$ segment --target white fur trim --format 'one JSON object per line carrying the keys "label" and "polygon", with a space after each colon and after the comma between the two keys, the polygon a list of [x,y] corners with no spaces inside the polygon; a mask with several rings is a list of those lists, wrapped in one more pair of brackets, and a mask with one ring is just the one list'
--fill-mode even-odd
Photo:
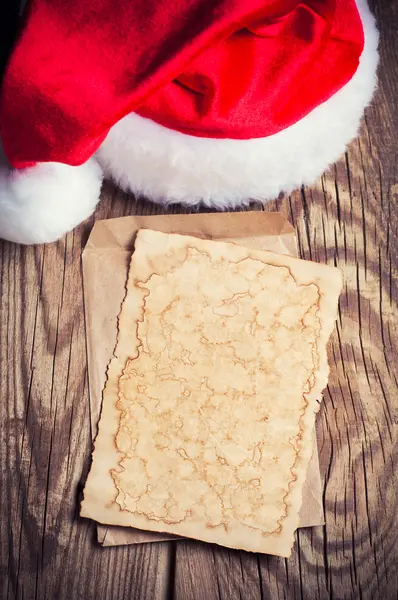
{"label": "white fur trim", "polygon": [[208,206],[224,209],[246,203],[251,199],[268,200],[274,198],[282,191],[288,192],[304,183],[312,183],[332,163],[338,159],[345,150],[346,144],[356,136],[364,109],[371,99],[376,86],[376,71],[378,60],[378,34],[373,17],[370,13],[365,0],[357,0],[365,31],[365,46],[358,69],[350,82],[326,102],[318,107],[299,122],[278,134],[263,139],[243,140],[204,139],[186,135],[168,129],[135,114],[130,114],[115,125],[98,151],[98,159],[106,174],[111,177],[124,189],[143,194],[160,203],[180,202],[191,205],[201,202]]}
{"label": "white fur trim", "polygon": [[24,244],[44,243],[54,241],[88,217],[93,211],[98,201],[102,180],[102,172],[97,162],[93,159],[79,167],[72,167],[57,163],[44,163],[28,169],[12,170],[5,166],[0,169],[0,238]]}

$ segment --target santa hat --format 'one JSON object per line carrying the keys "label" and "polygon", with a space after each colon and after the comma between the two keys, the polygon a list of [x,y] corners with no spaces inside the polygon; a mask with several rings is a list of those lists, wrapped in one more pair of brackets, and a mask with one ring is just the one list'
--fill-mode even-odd
{"label": "santa hat", "polygon": [[334,95],[348,83],[357,71],[364,44],[363,26],[354,0],[174,0],[33,0],[29,5],[22,29],[6,70],[0,99],[0,130],[5,151],[12,166],[18,168],[51,161],[73,165],[83,164],[96,151],[114,125],[129,113],[133,112],[169,129],[199,138],[247,140],[271,136],[292,126]]}

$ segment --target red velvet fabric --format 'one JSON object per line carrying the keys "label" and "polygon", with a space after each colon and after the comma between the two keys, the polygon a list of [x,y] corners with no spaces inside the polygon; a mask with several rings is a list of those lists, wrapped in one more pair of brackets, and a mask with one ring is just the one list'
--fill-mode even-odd
{"label": "red velvet fabric", "polygon": [[132,111],[178,131],[201,137],[248,139],[269,136],[295,123],[346,84],[356,71],[364,42],[362,25],[354,0],[171,0],[33,0],[28,9],[24,25],[6,71],[0,98],[0,129],[5,151],[12,165],[19,168],[41,161],[56,161],[78,166],[96,151],[113,124]]}

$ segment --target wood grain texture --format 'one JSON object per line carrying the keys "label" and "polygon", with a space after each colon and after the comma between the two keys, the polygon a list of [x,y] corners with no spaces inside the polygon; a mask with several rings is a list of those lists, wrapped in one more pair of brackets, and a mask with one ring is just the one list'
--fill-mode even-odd
{"label": "wood grain texture", "polygon": [[[350,599],[394,599],[398,597],[398,399],[397,376],[398,314],[397,310],[398,228],[398,46],[395,32],[398,22],[398,6],[395,0],[376,0],[373,5],[382,34],[380,88],[373,105],[367,111],[360,138],[351,145],[345,157],[313,186],[267,205],[267,210],[281,210],[293,221],[298,233],[301,256],[341,266],[346,280],[337,329],[330,346],[331,378],[319,416],[317,429],[324,486],[325,527],[299,531],[293,557],[288,560],[239,552],[188,541],[106,549],[97,546],[93,524],[78,518],[77,511],[81,487],[89,467],[91,440],[80,257],[93,219],[56,244],[29,249],[8,243],[1,243],[0,364],[0,599],[172,599],[181,600]],[[134,199],[106,184],[95,218],[162,211],[148,203]]]}

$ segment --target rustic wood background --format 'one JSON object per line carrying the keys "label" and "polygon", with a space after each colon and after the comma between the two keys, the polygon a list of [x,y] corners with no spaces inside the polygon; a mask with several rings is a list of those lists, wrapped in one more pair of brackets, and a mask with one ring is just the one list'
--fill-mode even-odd
{"label": "rustic wood background", "polygon": [[[87,381],[81,267],[81,253],[94,219],[55,244],[33,249],[2,242],[0,256],[1,290],[0,343],[1,361],[0,424],[0,599],[148,599],[207,600],[322,599],[396,599],[398,595],[398,435],[397,345],[398,173],[398,47],[397,40],[398,4],[395,0],[377,0],[372,3],[381,31],[380,90],[366,115],[359,140],[352,143],[347,153],[316,185],[275,201],[266,210],[282,210],[297,228],[301,256],[340,266],[344,272],[346,284],[342,297],[338,326],[330,347],[331,377],[317,424],[324,490],[326,526],[300,531],[291,560],[254,555],[189,541],[103,549],[96,544],[94,524],[78,518],[78,499],[89,465],[91,445],[90,414]],[[95,219],[159,211],[154,205],[130,198],[106,184]]]}

